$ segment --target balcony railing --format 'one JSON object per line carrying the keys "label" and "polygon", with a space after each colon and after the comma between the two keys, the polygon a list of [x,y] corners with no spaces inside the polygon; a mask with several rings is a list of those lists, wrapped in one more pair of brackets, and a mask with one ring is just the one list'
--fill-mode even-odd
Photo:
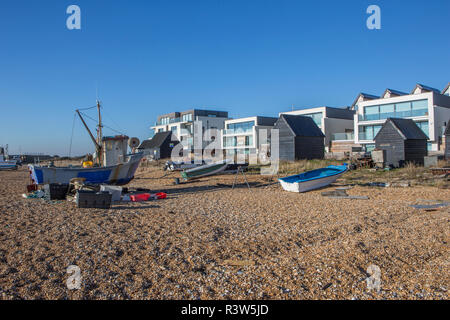
{"label": "balcony railing", "polygon": [[184,122],[192,122],[192,120],[189,120],[185,119],[178,117],[180,118],[170,118],[168,122],[166,121],[159,121],[155,122],[155,126],[166,125],[175,123]]}
{"label": "balcony railing", "polygon": [[398,118],[417,117],[424,116],[428,115],[428,109],[419,109],[417,110],[402,111],[387,113],[367,114],[363,115],[359,115],[359,121],[365,121],[384,120],[390,118]]}
{"label": "balcony railing", "polygon": [[354,133],[334,133],[333,135],[332,133],[331,140],[334,141],[350,141],[354,140]]}
{"label": "balcony railing", "polygon": [[363,132],[359,132],[358,137],[360,141],[373,141],[375,136],[376,135],[374,135],[370,133]]}

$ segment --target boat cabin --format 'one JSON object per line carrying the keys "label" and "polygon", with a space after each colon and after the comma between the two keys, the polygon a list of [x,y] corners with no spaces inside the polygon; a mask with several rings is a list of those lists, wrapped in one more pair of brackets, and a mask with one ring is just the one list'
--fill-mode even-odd
{"label": "boat cabin", "polygon": [[103,166],[110,166],[119,164],[125,162],[128,149],[128,144],[129,136],[120,135],[113,137],[103,137],[102,140],[103,162]]}

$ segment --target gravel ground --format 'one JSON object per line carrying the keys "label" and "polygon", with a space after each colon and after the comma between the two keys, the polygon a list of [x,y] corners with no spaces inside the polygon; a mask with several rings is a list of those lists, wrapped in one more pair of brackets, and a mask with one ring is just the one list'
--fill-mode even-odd
{"label": "gravel ground", "polygon": [[[414,209],[408,205],[450,199],[450,191],[429,187],[391,188],[355,187],[347,191],[349,195],[369,196],[370,200],[331,199],[322,197],[320,192],[333,191],[333,187],[304,194],[289,193],[259,176],[248,176],[252,190],[241,184],[232,191],[233,175],[216,176],[176,186],[172,183],[178,172],[159,179],[165,173],[153,168],[133,181],[129,186],[169,192],[168,199],[136,204],[116,204],[111,210],[77,209],[72,201],[48,203],[42,200],[23,199],[21,195],[28,180],[26,169],[15,172],[0,172],[0,299],[449,299],[449,207],[432,212]],[[369,290],[366,281],[369,265],[379,266],[381,273],[381,291]],[[81,289],[69,290],[66,285],[69,265],[79,266],[82,278]]]}

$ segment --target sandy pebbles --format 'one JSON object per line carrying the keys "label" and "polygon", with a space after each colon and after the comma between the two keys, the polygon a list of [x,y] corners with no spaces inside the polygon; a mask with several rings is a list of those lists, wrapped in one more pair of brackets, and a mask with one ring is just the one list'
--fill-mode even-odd
{"label": "sandy pebbles", "polygon": [[[21,197],[27,182],[27,171],[0,172],[0,298],[11,299],[371,299],[448,299],[449,275],[449,207],[433,212],[409,208],[420,199],[449,200],[450,191],[430,187],[396,188],[355,187],[347,191],[349,195],[369,196],[370,200],[329,199],[320,194],[333,188],[302,194],[287,193],[259,176],[250,176],[251,191],[244,185],[231,189],[234,176],[219,176],[176,186],[172,183],[176,173],[161,179],[155,179],[164,175],[160,169],[141,174],[131,185],[169,193],[168,199],[138,204],[120,204],[109,210],[76,209],[74,204],[65,202],[49,203],[39,200],[28,200]],[[366,282],[369,265],[379,266],[381,273],[381,291],[369,290]],[[82,278],[80,290],[69,290],[65,284],[69,276],[66,272],[71,264],[80,268]]]}

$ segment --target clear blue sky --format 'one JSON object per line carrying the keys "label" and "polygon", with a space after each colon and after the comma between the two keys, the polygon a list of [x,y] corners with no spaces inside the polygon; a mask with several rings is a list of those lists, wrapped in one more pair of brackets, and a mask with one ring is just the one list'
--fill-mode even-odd
{"label": "clear blue sky", "polygon": [[[443,89],[450,79],[450,0],[333,1],[235,0],[176,1],[62,0],[24,1],[2,0],[0,4],[0,146],[9,143],[11,152],[40,152],[63,155],[68,153],[74,112],[76,107],[88,107],[95,104],[97,81],[105,112],[105,123],[140,139],[148,138],[150,125],[155,121],[158,114],[191,108],[212,108],[228,111],[233,118],[255,115],[273,116],[291,109],[326,105],[333,106],[350,105],[360,91],[379,94],[388,87],[409,92],[417,82]],[[72,153],[79,154],[93,151],[93,146],[78,120]],[[382,29],[374,31],[366,29],[366,9],[371,4],[380,5],[382,15]],[[80,5],[83,29],[71,31],[66,28],[66,8],[72,4]]]}

